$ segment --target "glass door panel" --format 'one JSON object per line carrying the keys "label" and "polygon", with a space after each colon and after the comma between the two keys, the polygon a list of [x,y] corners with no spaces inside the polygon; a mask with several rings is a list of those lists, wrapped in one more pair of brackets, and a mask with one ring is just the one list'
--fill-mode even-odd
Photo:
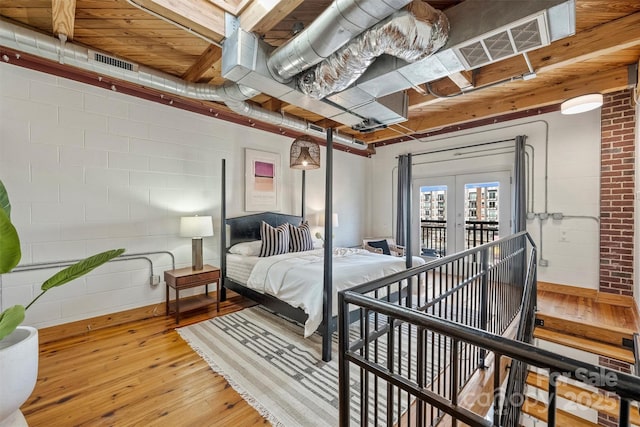
{"label": "glass door panel", "polygon": [[414,193],[413,198],[414,202],[413,219],[413,242],[418,242],[414,247],[414,253],[418,253],[428,259],[438,258],[494,241],[511,233],[511,192],[509,171],[415,179],[413,183]]}
{"label": "glass door panel", "polygon": [[447,218],[446,220],[448,188],[445,184],[437,186],[424,186],[420,187],[420,231],[421,255],[428,257],[438,258],[446,255],[447,229]]}
{"label": "glass door panel", "polygon": [[507,171],[468,175],[456,175],[456,187],[459,191],[456,210],[456,250],[460,251],[478,246],[498,239],[511,233],[511,215],[510,208],[511,202],[510,175]]}

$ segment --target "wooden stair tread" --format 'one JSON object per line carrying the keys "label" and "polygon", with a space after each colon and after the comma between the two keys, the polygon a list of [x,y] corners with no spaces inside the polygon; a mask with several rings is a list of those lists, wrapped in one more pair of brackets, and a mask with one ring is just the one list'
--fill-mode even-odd
{"label": "wooden stair tread", "polygon": [[541,328],[537,327],[534,331],[534,337],[540,339],[574,348],[596,354],[633,364],[635,361],[634,353],[628,349],[596,341]]}
{"label": "wooden stair tread", "polygon": [[[584,427],[596,427],[599,425],[562,410],[556,408],[556,425],[561,426]],[[546,423],[548,419],[547,409],[547,405],[528,396],[523,403],[522,408],[522,412],[538,419]]]}
{"label": "wooden stair tread", "polygon": [[[586,389],[563,381],[558,381],[556,389],[557,395],[563,398],[593,409],[603,412],[613,417],[619,416],[619,402],[615,399],[591,390]],[[531,371],[526,378],[526,383],[531,386],[548,392],[548,376]],[[636,425],[640,425],[640,413],[635,409],[631,409],[630,414],[631,422]]]}
{"label": "wooden stair tread", "polygon": [[635,331],[631,329],[617,326],[591,323],[568,319],[566,318],[538,312],[535,319],[541,320],[545,325],[536,327],[577,336],[618,346],[623,346],[623,340],[633,341],[633,335]]}

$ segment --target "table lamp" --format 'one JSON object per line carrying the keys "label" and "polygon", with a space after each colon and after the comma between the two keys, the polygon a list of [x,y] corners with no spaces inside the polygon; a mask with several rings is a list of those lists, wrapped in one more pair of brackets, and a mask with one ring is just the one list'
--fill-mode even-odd
{"label": "table lamp", "polygon": [[192,237],[192,270],[203,270],[203,253],[202,238],[204,237],[213,236],[212,216],[190,216],[188,217],[181,217],[180,228],[180,235],[184,237]]}

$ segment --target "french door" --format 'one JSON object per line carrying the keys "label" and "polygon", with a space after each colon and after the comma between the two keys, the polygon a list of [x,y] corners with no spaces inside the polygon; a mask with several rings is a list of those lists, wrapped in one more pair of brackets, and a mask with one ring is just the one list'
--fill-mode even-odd
{"label": "french door", "polygon": [[477,246],[511,234],[511,202],[512,196],[510,171],[455,175],[415,179],[413,183],[413,242],[418,242],[420,255],[429,258],[437,258]]}

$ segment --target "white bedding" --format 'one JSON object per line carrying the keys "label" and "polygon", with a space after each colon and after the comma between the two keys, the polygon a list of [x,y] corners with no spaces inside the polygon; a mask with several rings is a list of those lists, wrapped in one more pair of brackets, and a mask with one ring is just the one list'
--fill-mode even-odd
{"label": "white bedding", "polygon": [[[247,286],[257,291],[275,296],[293,306],[301,308],[308,316],[305,326],[305,337],[310,336],[322,322],[323,288],[323,249],[290,253],[258,259],[247,281]],[[337,314],[337,292],[405,269],[405,258],[376,254],[362,249],[334,248],[332,276],[334,285],[332,314]],[[424,260],[419,257],[413,257],[413,266],[424,264]]]}

